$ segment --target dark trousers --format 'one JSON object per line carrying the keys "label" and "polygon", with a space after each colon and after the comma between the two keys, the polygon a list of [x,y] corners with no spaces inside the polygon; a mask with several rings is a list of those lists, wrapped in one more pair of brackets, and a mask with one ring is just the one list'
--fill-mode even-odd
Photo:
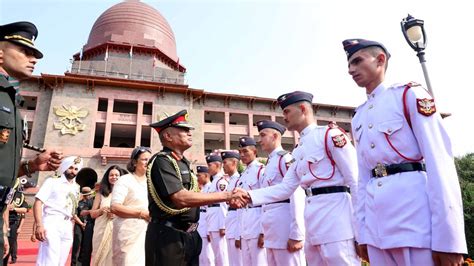
{"label": "dark trousers", "polygon": [[20,223],[20,220],[10,220],[10,227],[8,239],[10,248],[9,249],[9,253],[3,260],[3,265],[7,265],[10,257],[11,255],[12,261],[16,262],[17,258],[17,239],[18,235],[17,231]]}
{"label": "dark trousers", "polygon": [[78,224],[74,224],[73,239],[72,251],[71,258],[71,266],[77,265],[78,260],[80,252],[83,236],[83,232],[82,227]]}
{"label": "dark trousers", "polygon": [[145,244],[146,262],[146,266],[153,266],[157,265],[164,266],[199,266],[199,256],[202,246],[202,240],[197,231],[189,233],[156,223],[150,222],[147,229]]}
{"label": "dark trousers", "polygon": [[79,258],[80,265],[85,266],[90,266],[91,261],[92,245],[94,222],[90,221],[86,223],[85,229],[83,233],[82,243],[81,246]]}

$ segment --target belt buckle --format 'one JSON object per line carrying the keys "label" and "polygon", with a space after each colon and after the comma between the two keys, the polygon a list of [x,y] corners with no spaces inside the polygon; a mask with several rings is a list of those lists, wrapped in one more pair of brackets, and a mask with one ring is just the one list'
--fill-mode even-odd
{"label": "belt buckle", "polygon": [[384,177],[388,175],[386,166],[380,163],[377,163],[376,167],[374,168],[375,176],[376,177]]}
{"label": "belt buckle", "polygon": [[313,196],[312,189],[311,187],[307,188],[306,187],[305,192],[306,196],[309,197]]}

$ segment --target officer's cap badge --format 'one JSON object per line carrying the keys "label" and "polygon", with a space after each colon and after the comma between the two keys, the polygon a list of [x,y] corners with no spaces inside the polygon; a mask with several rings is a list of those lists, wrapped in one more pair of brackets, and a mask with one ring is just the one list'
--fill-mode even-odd
{"label": "officer's cap badge", "polygon": [[81,163],[81,159],[82,161],[81,156],[80,158],[79,156],[75,158],[73,162],[75,163],[73,164],[77,164]]}

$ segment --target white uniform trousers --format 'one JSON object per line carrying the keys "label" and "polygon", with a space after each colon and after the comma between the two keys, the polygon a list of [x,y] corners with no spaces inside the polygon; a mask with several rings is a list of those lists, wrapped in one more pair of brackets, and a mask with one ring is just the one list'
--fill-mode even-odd
{"label": "white uniform trousers", "polygon": [[202,248],[201,252],[199,256],[199,265],[206,266],[214,266],[214,256],[211,245],[208,240],[207,237],[201,237],[202,239]]}
{"label": "white uniform trousers", "polygon": [[242,259],[243,265],[248,266],[260,266],[265,265],[267,264],[266,253],[266,249],[264,248],[259,248],[258,245],[258,238],[253,238],[251,239],[241,239],[242,257]]}
{"label": "white uniform trousers", "polygon": [[227,243],[225,237],[221,236],[220,236],[219,232],[208,232],[210,233],[212,249],[215,257],[215,265],[218,266],[228,266],[229,264],[228,260],[227,247]]}
{"label": "white uniform trousers", "polygon": [[386,266],[418,266],[416,265],[430,266],[434,265],[432,257],[432,252],[430,249],[405,247],[403,248],[381,249],[375,247],[367,244],[368,253],[370,261],[370,265],[377,266],[381,265]]}
{"label": "white uniform trousers", "polygon": [[44,217],[43,218],[43,225],[46,232],[46,241],[40,242],[36,266],[62,266],[66,264],[73,242],[73,222],[61,215],[49,215]]}
{"label": "white uniform trousers", "polygon": [[336,265],[341,266],[345,265],[356,266],[360,266],[361,263],[355,251],[354,239],[352,239],[339,241],[317,245],[311,245],[310,241],[306,241],[305,246],[305,252],[307,260],[308,266],[331,266]]}
{"label": "white uniform trousers", "polygon": [[242,266],[242,254],[241,249],[236,248],[235,245],[235,238],[230,238],[232,239],[227,239],[227,244],[229,260],[229,265],[232,266]]}
{"label": "white uniform trousers", "polygon": [[298,266],[305,265],[305,261],[304,252],[305,251],[301,250],[294,252],[290,252],[286,249],[276,249],[268,248],[266,249],[267,261],[269,266]]}

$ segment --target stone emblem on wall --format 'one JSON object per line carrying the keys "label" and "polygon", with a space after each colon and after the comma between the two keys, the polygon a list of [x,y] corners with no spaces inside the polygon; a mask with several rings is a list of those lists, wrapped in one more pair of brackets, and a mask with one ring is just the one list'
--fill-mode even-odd
{"label": "stone emblem on wall", "polygon": [[86,126],[81,119],[88,115],[88,111],[83,109],[84,108],[79,108],[75,106],[69,106],[63,105],[60,107],[53,107],[54,113],[59,119],[54,123],[54,129],[60,130],[61,134],[63,135],[67,134],[76,135],[79,131],[83,131],[86,127]]}

